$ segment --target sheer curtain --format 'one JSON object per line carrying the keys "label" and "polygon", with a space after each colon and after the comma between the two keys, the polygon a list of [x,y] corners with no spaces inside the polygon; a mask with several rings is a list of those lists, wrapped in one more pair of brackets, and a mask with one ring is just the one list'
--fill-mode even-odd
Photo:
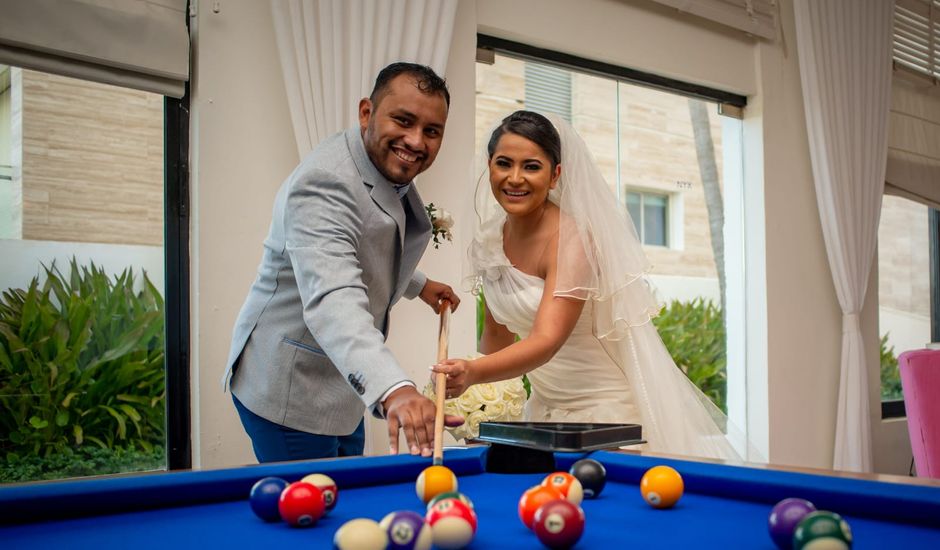
{"label": "sheer curtain", "polygon": [[370,93],[376,75],[381,68],[394,61],[408,61],[429,65],[443,77],[450,46],[457,0],[271,0],[277,42],[291,116],[299,154],[301,158],[323,139],[356,123],[358,101]]}
{"label": "sheer curtain", "polygon": [[892,20],[894,3],[886,0],[795,0],[797,46],[813,173],[825,243],[837,296],[843,312],[843,328],[840,378],[833,468],[841,470],[871,472],[872,463],[870,407],[866,364],[859,320],[875,252],[886,168],[888,111],[890,106]]}

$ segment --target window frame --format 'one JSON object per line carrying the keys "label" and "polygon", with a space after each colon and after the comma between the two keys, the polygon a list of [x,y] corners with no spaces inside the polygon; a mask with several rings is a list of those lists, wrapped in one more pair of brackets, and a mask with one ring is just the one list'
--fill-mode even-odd
{"label": "window frame", "polygon": [[[496,53],[519,60],[554,65],[576,72],[649,88],[683,97],[697,99],[717,104],[718,114],[724,118],[723,127],[730,122],[737,124],[739,135],[734,141],[740,149],[739,166],[734,170],[740,189],[740,204],[730,210],[738,215],[730,216],[743,232],[750,226],[745,217],[747,198],[744,158],[746,151],[743,139],[744,109],[747,105],[747,97],[717,89],[672,79],[649,73],[478,33],[476,62],[489,65],[494,64]],[[733,370],[738,379],[733,385],[726,380],[729,419],[750,431],[751,403],[760,404],[762,398],[748,380],[752,370],[758,369],[757,365],[766,364],[766,357],[760,357],[760,353],[766,353],[766,335],[754,332],[766,330],[766,326],[746,322],[748,316],[766,306],[763,294],[749,306],[751,293],[763,288],[758,284],[754,289],[747,281],[750,262],[745,259],[750,253],[756,253],[754,258],[763,257],[743,235],[737,243],[740,247],[736,265],[740,271],[737,275],[742,295],[728,295],[738,308],[734,323],[729,320],[726,329],[729,335],[733,332],[738,339],[732,347],[730,338],[726,340],[729,371]],[[669,194],[671,215],[676,224],[667,227],[671,250],[685,251],[685,242],[682,225],[685,220],[684,193],[661,190]],[[766,426],[757,426],[758,438],[766,437]],[[732,355],[740,362],[737,368],[730,368]],[[759,385],[767,380],[760,373],[756,378]],[[755,264],[757,271],[762,273],[763,268]],[[754,351],[750,349],[751,342],[755,342]],[[620,199],[625,209],[625,197]],[[730,408],[733,400],[735,411]]]}
{"label": "window frame", "polygon": [[[628,189],[626,199],[628,203],[624,206],[628,208],[630,194],[636,194],[640,196],[640,208],[641,218],[639,221],[633,220],[640,241],[643,246],[657,247],[669,249],[673,249],[673,196],[671,193],[646,189]],[[645,199],[650,196],[662,197],[665,201],[665,216],[662,230],[665,242],[664,244],[650,243],[646,241],[645,206]]]}
{"label": "window frame", "polygon": [[[940,211],[933,208],[928,208],[929,295],[930,307],[930,333],[932,342],[940,342]],[[881,420],[903,418],[907,416],[903,398],[896,400],[881,400]]]}
{"label": "window frame", "polygon": [[165,307],[166,434],[167,470],[191,469],[193,464],[190,359],[191,340],[190,327],[190,201],[189,177],[190,86],[187,81],[182,99],[164,97],[164,161],[165,197],[164,201]]}

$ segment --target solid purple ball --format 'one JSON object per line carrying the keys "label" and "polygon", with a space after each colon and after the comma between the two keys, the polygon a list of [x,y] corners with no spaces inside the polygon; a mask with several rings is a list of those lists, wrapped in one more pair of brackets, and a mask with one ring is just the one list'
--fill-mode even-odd
{"label": "solid purple ball", "polygon": [[286,480],[275,477],[265,477],[256,482],[252,488],[250,494],[250,507],[257,516],[265,521],[271,522],[280,520],[281,518],[279,511],[279,500],[281,493],[288,484]]}
{"label": "solid purple ball", "polygon": [[770,535],[777,547],[781,549],[791,548],[794,531],[801,520],[809,513],[816,511],[815,506],[809,501],[798,498],[787,498],[777,503],[773,508],[768,520],[768,526]]}

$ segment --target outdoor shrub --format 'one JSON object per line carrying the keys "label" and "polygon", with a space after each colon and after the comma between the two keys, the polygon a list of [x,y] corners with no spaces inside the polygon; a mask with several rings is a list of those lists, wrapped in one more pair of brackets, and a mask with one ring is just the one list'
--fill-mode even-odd
{"label": "outdoor shrub", "polygon": [[677,366],[687,375],[690,380],[722,410],[726,412],[726,342],[724,322],[721,308],[710,301],[698,297],[688,302],[672,300],[653,321],[665,345]]}
{"label": "outdoor shrub", "polygon": [[79,267],[73,258],[67,278],[54,264],[45,268],[45,281],[34,278],[27,289],[9,289],[0,296],[0,454],[10,463],[32,456],[45,457],[90,445],[106,449],[121,448],[151,451],[164,443],[164,306],[162,297],[144,273],[141,291],[134,291],[135,273],[130,268],[112,279],[97,265]]}
{"label": "outdoor shrub", "polygon": [[898,361],[895,355],[893,346],[888,347],[888,333],[882,336],[880,343],[880,369],[881,391],[882,400],[898,400],[903,399],[902,389],[898,365]]}
{"label": "outdoor shrub", "polygon": [[0,483],[10,483],[43,480],[54,480],[117,473],[165,470],[166,466],[165,450],[163,446],[154,446],[150,452],[127,449],[103,449],[99,447],[86,445],[77,449],[66,448],[63,452],[47,457],[28,456],[0,462]]}

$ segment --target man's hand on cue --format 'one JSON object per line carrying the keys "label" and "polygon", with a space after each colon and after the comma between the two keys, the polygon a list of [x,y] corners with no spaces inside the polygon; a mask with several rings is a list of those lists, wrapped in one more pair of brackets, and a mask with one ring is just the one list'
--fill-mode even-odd
{"label": "man's hand on cue", "polygon": [[[386,415],[390,447],[389,454],[397,454],[399,446],[399,430],[404,432],[407,445],[411,454],[431,457],[434,438],[435,406],[433,401],[423,396],[413,386],[403,386],[390,394],[383,404]],[[464,420],[461,416],[445,415],[444,422],[447,427],[454,427],[462,425]]]}
{"label": "man's hand on cue", "polygon": [[451,312],[455,311],[459,305],[460,299],[449,285],[436,281],[428,279],[424,287],[419,294],[419,297],[433,309],[435,313],[440,314],[440,303],[445,300],[449,301],[451,305]]}

